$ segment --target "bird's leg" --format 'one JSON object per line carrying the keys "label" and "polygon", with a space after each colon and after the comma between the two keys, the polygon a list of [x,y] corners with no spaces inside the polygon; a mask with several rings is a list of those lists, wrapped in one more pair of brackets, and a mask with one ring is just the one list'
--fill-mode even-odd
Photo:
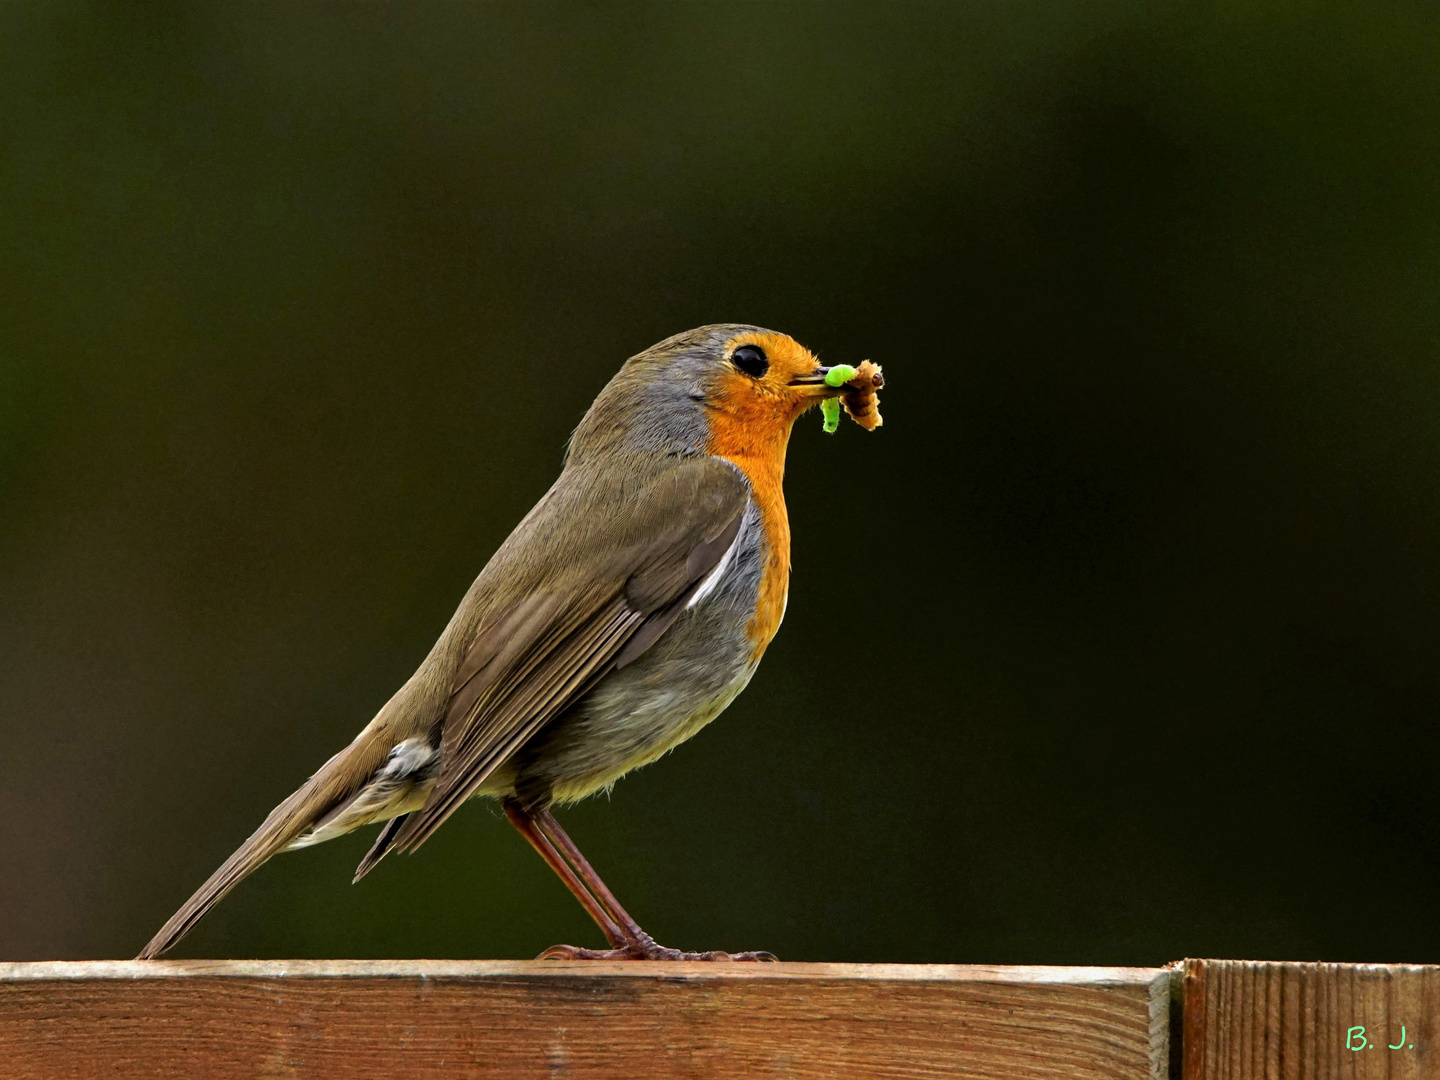
{"label": "bird's leg", "polygon": [[629,943],[654,945],[653,940],[626,911],[583,854],[547,808],[535,812],[533,816],[534,823],[541,833],[565,859],[586,887],[611,917]]}
{"label": "bird's leg", "polygon": [[[564,858],[588,890],[620,929],[625,938],[624,949],[640,958],[662,958],[651,955],[657,952],[676,952],[659,946],[649,934],[645,932],[623,907],[583,854],[547,808],[533,813],[534,823],[543,836]],[[574,947],[560,946],[546,952],[557,953],[557,958],[565,958]]]}
{"label": "bird's leg", "polygon": [[[541,954],[541,959],[615,959],[745,961],[776,960],[769,952],[751,952],[732,954],[721,952],[688,953],[658,945],[627,912],[547,808],[528,812],[511,799],[504,805],[512,822],[542,854],[606,933],[612,945],[610,950],[594,950],[565,945],[552,947]],[[552,862],[547,850],[567,863],[563,871]],[[545,846],[543,850],[527,830],[533,830]],[[597,915],[591,904],[599,908],[603,915]],[[525,822],[524,828],[517,821],[517,817]]]}
{"label": "bird's leg", "polygon": [[605,934],[613,947],[620,948],[628,944],[628,938],[599,901],[593,896],[545,835],[541,832],[532,816],[526,812],[518,801],[506,799],[501,803],[510,823],[536,850],[572,893]]}

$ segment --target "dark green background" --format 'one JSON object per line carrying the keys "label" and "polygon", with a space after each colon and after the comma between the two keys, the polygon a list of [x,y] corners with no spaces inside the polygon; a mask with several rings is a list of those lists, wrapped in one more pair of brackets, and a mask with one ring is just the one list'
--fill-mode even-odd
{"label": "dark green background", "polygon": [[[0,29],[0,958],[128,957],[280,798],[351,737],[417,665],[483,561],[555,476],[567,434],[621,360],[673,332],[711,321],[751,321],[792,333],[831,362],[876,358],[890,374],[882,432],[797,427],[787,476],[796,566],[786,624],[746,695],[689,745],[562,818],[645,927],[677,947],[770,948],[788,959],[1152,964],[1188,955],[1440,961],[1440,618],[1440,21],[1432,6],[1262,3],[665,4],[644,5],[5,5]],[[520,957],[599,935],[491,804],[466,807],[422,852],[348,884],[369,834],[276,859],[221,905],[177,955]]]}

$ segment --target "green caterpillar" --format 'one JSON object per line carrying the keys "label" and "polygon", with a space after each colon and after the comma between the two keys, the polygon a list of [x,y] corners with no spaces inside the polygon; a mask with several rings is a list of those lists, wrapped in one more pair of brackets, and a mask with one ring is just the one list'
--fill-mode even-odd
{"label": "green caterpillar", "polygon": [[[831,398],[821,402],[824,433],[834,433],[838,428],[841,408],[839,399]],[[854,378],[858,373],[856,368],[844,364],[831,367],[827,372],[824,380],[827,386],[837,388]]]}

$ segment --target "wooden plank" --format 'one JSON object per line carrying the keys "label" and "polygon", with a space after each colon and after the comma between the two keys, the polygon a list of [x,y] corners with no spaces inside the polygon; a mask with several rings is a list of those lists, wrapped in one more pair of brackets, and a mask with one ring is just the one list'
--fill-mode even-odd
{"label": "wooden plank", "polygon": [[1416,1080],[1440,1077],[1440,966],[1191,960],[1184,963],[1183,1080],[1311,1080],[1344,1076],[1348,1080]]}
{"label": "wooden plank", "polygon": [[115,1076],[157,1078],[299,1077],[536,1078],[911,1078],[1161,1080],[1166,1074],[1170,973],[1158,969],[896,965],[388,961],[282,962],[156,961],[0,964],[0,1073],[11,1080]]}

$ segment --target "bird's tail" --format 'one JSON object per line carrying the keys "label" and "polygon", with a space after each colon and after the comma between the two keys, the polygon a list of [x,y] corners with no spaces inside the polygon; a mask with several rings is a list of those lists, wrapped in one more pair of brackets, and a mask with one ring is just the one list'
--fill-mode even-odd
{"label": "bird's tail", "polygon": [[351,798],[380,761],[384,760],[385,744],[368,729],[349,747],[334,756],[301,787],[272,811],[258,829],[230,856],[152,938],[136,959],[154,959],[170,949],[224,896],[271,857],[289,846],[338,804]]}
{"label": "bird's tail", "polygon": [[242,880],[285,846],[308,826],[311,815],[303,812],[311,794],[312,780],[272,810],[263,823],[211,876],[179,910],[165,923],[141,952],[136,959],[154,959],[170,949],[221,899]]}

